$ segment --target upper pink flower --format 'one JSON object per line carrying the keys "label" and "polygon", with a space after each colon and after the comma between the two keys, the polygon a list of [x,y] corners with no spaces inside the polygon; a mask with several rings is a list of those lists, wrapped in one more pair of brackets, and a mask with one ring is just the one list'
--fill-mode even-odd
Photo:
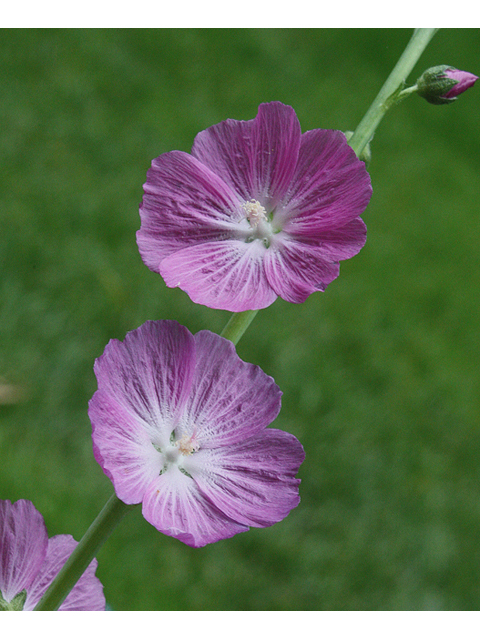
{"label": "upper pink flower", "polygon": [[366,242],[366,227],[360,217],[371,198],[371,182],[363,162],[358,159],[341,131],[318,129],[302,133],[294,109],[279,102],[260,104],[257,117],[249,121],[226,120],[196,135],[191,154],[179,151],[168,152],[153,160],[144,188],[144,196],[140,209],[141,227],[136,236],[142,259],[150,269],[161,274],[169,287],[181,287],[195,303],[236,312],[267,307],[279,296],[288,301],[301,303],[314,291],[322,291],[339,275],[339,261],[356,255]]}
{"label": "upper pink flower", "polygon": [[98,388],[90,402],[89,413],[93,428],[94,456],[114,485],[116,495],[127,504],[142,503],[143,516],[160,531],[196,548],[229,537],[252,527],[267,527],[281,520],[299,503],[297,471],[304,458],[303,448],[294,436],[276,429],[266,428],[276,417],[280,408],[281,389],[259,367],[242,361],[231,342],[209,331],[201,331],[194,336],[184,327],[173,321],[150,321],[126,335],[125,341],[111,340],[95,364]]}
{"label": "upper pink flower", "polygon": [[[0,500],[0,610],[33,610],[78,543],[69,535],[57,535],[49,539],[43,517],[29,500],[20,500],[13,504],[8,500]],[[98,560],[94,559],[90,564],[60,607],[60,610],[77,611],[86,611],[105,610],[105,599],[102,585],[95,575]]]}

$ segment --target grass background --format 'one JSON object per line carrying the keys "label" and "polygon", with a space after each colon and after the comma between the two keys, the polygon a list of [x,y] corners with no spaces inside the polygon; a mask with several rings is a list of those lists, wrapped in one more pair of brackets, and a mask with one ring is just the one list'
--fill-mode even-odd
{"label": "grass background", "polygon": [[[340,278],[300,306],[280,301],[260,313],[237,348],[242,359],[259,364],[284,390],[282,411],[274,426],[294,433],[304,444],[307,458],[300,471],[302,504],[282,523],[196,550],[157,532],[137,510],[128,515],[98,555],[100,577],[113,610],[277,610],[480,609],[480,526],[479,321],[480,231],[479,86],[449,106],[435,107],[413,96],[392,111],[381,124],[373,143],[370,170],[375,193],[364,216],[369,230],[367,245],[357,257],[342,264]],[[71,533],[78,541],[113,490],[92,456],[87,404],[96,387],[92,364],[110,338],[119,338],[149,319],[174,318],[194,332],[204,328],[221,331],[230,314],[194,305],[181,290],[171,290],[142,264],[135,242],[142,185],[152,158],[174,148],[189,151],[196,132],[226,118],[251,119],[262,101],[279,100],[294,107],[304,130],[319,128],[354,129],[409,40],[409,30],[3,30],[0,39],[0,220],[0,376],[23,391],[18,402],[0,404],[0,498],[31,499],[44,516],[50,534]],[[410,77],[412,82],[429,66],[446,63],[480,75],[479,30],[440,30]]]}

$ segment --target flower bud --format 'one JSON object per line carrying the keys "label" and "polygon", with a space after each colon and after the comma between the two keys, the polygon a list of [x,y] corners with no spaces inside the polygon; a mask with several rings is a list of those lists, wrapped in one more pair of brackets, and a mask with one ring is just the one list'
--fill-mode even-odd
{"label": "flower bud", "polygon": [[426,70],[417,81],[417,93],[429,102],[433,104],[447,104],[452,102],[462,93],[472,86],[477,81],[478,77],[468,72],[459,70],[447,65],[439,65]]}

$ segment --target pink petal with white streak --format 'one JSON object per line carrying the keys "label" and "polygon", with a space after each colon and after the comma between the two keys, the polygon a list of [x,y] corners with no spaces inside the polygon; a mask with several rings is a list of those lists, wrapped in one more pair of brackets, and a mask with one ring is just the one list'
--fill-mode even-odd
{"label": "pink petal with white streak", "polygon": [[170,255],[160,264],[160,272],[168,287],[179,287],[189,295],[193,302],[217,309],[223,309],[235,312],[265,308],[274,302],[277,296],[266,278],[263,263],[267,249],[260,239],[249,243],[235,240],[225,240],[194,245]]}
{"label": "pink petal with white streak", "polygon": [[274,429],[265,429],[256,435],[230,446],[216,449],[202,449],[185,460],[184,466],[198,484],[201,492],[229,517],[246,525],[258,527],[266,527],[282,520],[299,503],[298,486],[300,482],[295,476],[305,456],[302,446],[293,435]]}
{"label": "pink petal with white streak", "polygon": [[265,260],[265,269],[270,284],[277,294],[289,302],[298,303],[304,302],[309,295],[315,291],[324,291],[327,285],[339,275],[339,263],[329,259],[324,259],[321,252],[317,247],[283,236],[276,246],[270,248]]}
{"label": "pink petal with white streak", "polygon": [[[117,496],[127,504],[137,504],[141,502],[149,485],[159,474],[164,464],[163,457],[154,446],[155,436],[151,436],[152,430],[146,427],[138,417],[116,402],[114,398],[101,391],[96,391],[89,404],[89,416],[92,423],[93,431],[94,452],[95,458],[106,474],[113,482]],[[164,441],[160,435],[156,442]]]}
{"label": "pink petal with white streak", "polygon": [[317,129],[304,133],[301,138],[301,143],[296,170],[288,196],[274,216],[274,221],[280,224],[285,232],[297,236],[312,237],[323,231],[329,231],[343,226],[363,213],[370,199],[372,191],[370,178],[363,162],[359,160],[347,142],[345,136],[339,131]]}
{"label": "pink petal with white streak", "polygon": [[[45,560],[27,594],[24,610],[33,610],[78,544],[71,535],[58,535],[49,539],[47,552]],[[98,563],[94,558],[60,607],[59,611],[105,611],[105,599],[101,582],[95,575]]]}
{"label": "pink petal with white streak", "polygon": [[29,500],[19,500],[13,504],[8,500],[0,500],[0,590],[5,600],[9,602],[19,593],[29,588],[44,560],[47,551],[48,537],[43,517]]}
{"label": "pink petal with white streak", "polygon": [[194,547],[200,547],[232,536],[249,528],[232,520],[214,506],[199,490],[193,479],[183,474],[177,466],[173,465],[153,482],[144,499],[142,512],[146,520],[163,533],[176,538],[188,545]]}
{"label": "pink petal with white streak", "polygon": [[147,181],[144,186],[144,197],[140,207],[141,227],[137,234],[137,242],[143,261],[151,270],[158,272],[161,261],[170,254],[194,243],[199,243],[231,237],[235,232],[236,224],[244,215],[238,195],[214,173],[195,158],[185,152],[174,151],[164,154],[153,160],[152,165],[147,174]]}
{"label": "pink petal with white streak", "polygon": [[97,378],[99,391],[112,398],[130,414],[134,423],[142,425],[153,441],[161,445],[167,445],[175,424],[182,412],[190,390],[195,367],[195,350],[193,337],[187,329],[174,321],[148,321],[139,328],[126,334],[125,341],[111,340],[106,347],[103,354],[96,360],[94,369]]}
{"label": "pink petal with white streak", "polygon": [[271,377],[264,373],[258,366],[242,361],[236,353],[234,345],[229,341],[209,331],[200,331],[195,336],[197,362],[195,376],[183,420],[179,426],[179,435],[194,436],[201,448],[224,447],[243,441],[269,425],[277,416],[280,410],[282,392]]}
{"label": "pink petal with white streak", "polygon": [[260,104],[256,118],[248,121],[227,120],[212,126],[197,135],[192,148],[192,154],[208,167],[245,200],[257,199],[266,207],[273,207],[285,194],[291,182],[297,160],[301,131],[298,119],[293,108],[278,102]]}

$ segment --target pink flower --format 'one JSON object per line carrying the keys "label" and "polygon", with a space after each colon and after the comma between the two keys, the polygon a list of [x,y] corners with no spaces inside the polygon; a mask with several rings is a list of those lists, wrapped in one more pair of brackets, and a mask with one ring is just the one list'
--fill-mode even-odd
{"label": "pink flower", "polygon": [[168,152],[153,160],[144,189],[144,197],[140,209],[141,227],[136,236],[142,259],[151,270],[160,273],[169,287],[180,287],[197,303],[234,312],[268,307],[279,296],[290,302],[301,303],[314,291],[322,291],[339,275],[339,261],[355,256],[366,242],[366,228],[360,217],[372,196],[370,180],[364,165],[349,146],[343,132],[318,129],[302,133],[294,109],[277,102],[260,105],[256,118],[249,121],[226,120],[199,133],[195,138],[191,155],[180,151]]}
{"label": "pink flower", "polygon": [[[20,500],[13,504],[8,500],[0,500],[0,610],[33,610],[44,594],[78,543],[69,535],[57,535],[49,539],[43,518],[30,501]],[[79,611],[105,610],[105,601],[102,584],[95,576],[97,561],[93,560],[60,607],[60,610]]]}
{"label": "pink flower", "polygon": [[94,365],[98,388],[90,402],[89,413],[93,428],[94,455],[108,477],[112,480],[118,498],[128,504],[142,503],[143,516],[160,531],[196,548],[229,537],[252,527],[267,527],[283,519],[299,503],[297,471],[304,458],[303,448],[295,437],[280,430],[266,428],[279,413],[281,390],[258,366],[243,362],[237,355],[231,342],[209,331],[201,331],[194,336],[184,327],[173,321],[148,321],[138,329],[127,334],[124,342],[112,339]]}

